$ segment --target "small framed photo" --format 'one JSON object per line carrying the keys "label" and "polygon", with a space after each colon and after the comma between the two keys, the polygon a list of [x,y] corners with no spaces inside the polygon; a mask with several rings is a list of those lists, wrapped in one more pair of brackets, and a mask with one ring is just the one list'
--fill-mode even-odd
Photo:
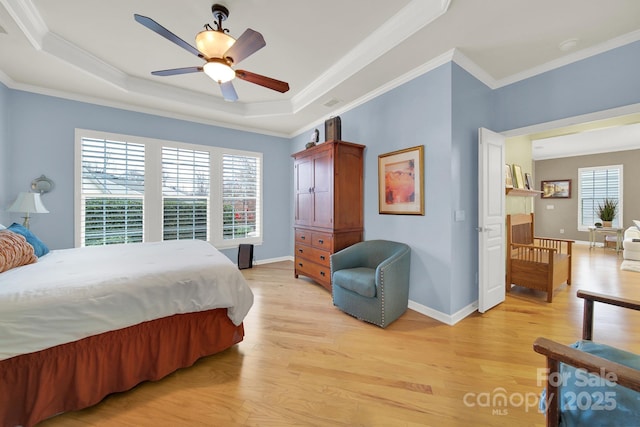
{"label": "small framed photo", "polygon": [[551,180],[541,181],[542,198],[571,198],[571,179],[564,179],[562,180]]}
{"label": "small framed photo", "polygon": [[423,145],[383,154],[378,157],[379,214],[395,214],[424,215],[424,180],[423,157]]}
{"label": "small framed photo", "polygon": [[533,185],[532,175],[529,173],[525,173],[525,183],[526,189],[530,190],[534,190]]}
{"label": "small framed photo", "polygon": [[514,187],[512,169],[510,165],[509,164],[505,164],[504,170],[505,176],[505,188],[512,188]]}

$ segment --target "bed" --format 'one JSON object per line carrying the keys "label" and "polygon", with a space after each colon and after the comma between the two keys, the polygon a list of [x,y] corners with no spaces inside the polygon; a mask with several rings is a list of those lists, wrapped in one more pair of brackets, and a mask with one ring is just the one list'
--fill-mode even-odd
{"label": "bed", "polygon": [[253,302],[253,294],[237,267],[224,255],[206,242],[189,240],[54,250],[34,263],[0,273],[0,426],[30,426],[59,413],[81,409],[97,403],[110,393],[128,390],[143,381],[159,379],[180,368],[190,366],[199,358],[219,352],[242,341],[244,334],[243,321]]}

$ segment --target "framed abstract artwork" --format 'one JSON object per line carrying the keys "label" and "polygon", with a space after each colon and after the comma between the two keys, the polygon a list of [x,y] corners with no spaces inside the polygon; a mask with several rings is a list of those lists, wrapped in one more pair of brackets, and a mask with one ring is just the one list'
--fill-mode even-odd
{"label": "framed abstract artwork", "polygon": [[383,154],[378,156],[379,214],[395,214],[424,215],[424,177],[423,154],[424,146],[418,146]]}

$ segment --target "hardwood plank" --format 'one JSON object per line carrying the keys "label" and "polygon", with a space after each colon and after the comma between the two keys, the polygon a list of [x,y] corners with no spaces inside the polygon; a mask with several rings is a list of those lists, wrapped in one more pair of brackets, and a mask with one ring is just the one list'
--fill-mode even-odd
{"label": "hardwood plank", "polygon": [[[546,293],[514,286],[504,303],[483,314],[475,313],[454,326],[448,326],[410,310],[385,330],[350,317],[333,306],[330,294],[322,287],[304,278],[294,279],[292,262],[281,262],[242,270],[255,294],[255,304],[245,322],[246,337],[242,343],[220,354],[201,359],[193,367],[180,370],[158,382],[142,384],[130,391],[109,396],[101,403],[85,410],[59,415],[40,424],[45,427],[70,426],[273,426],[302,425],[327,426],[443,426],[466,425],[521,426],[544,425],[544,416],[534,407],[543,385],[538,382],[538,370],[546,366],[544,358],[532,350],[533,341],[540,335],[567,344],[581,338],[583,300],[576,297],[576,290],[581,289],[640,300],[640,273],[620,271],[621,256],[610,250],[574,245],[573,285],[559,287],[554,293],[553,304],[546,303]],[[595,339],[640,354],[640,313],[595,303]],[[482,397],[494,397],[501,392],[516,400],[504,407],[483,406]],[[529,407],[519,403],[518,398],[533,399]]]}

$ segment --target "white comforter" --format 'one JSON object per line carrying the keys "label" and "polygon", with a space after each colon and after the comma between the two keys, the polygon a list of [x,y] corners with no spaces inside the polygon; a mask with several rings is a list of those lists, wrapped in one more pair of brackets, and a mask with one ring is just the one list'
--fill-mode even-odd
{"label": "white comforter", "polygon": [[226,307],[229,317],[236,326],[242,322],[253,303],[253,294],[237,267],[223,254],[206,242],[189,240],[80,248],[52,251],[36,263],[0,273],[0,360],[70,342],[89,336],[134,325],[146,321],[181,313],[195,312]]}

